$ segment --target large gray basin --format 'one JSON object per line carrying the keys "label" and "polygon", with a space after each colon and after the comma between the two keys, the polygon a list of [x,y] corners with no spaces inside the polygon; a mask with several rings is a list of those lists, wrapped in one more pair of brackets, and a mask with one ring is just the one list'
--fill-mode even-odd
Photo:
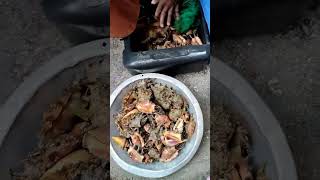
{"label": "large gray basin", "polygon": [[35,149],[38,143],[38,137],[41,126],[42,117],[42,113],[48,109],[49,104],[56,102],[58,98],[62,96],[65,89],[69,87],[74,80],[85,77],[85,67],[98,62],[101,66],[101,77],[105,78],[108,85],[109,83],[109,70],[107,65],[109,60],[107,44],[108,40],[104,39],[77,46],[60,54],[42,66],[28,77],[12,94],[5,103],[1,106],[0,111],[1,122],[0,137],[0,179],[5,180],[10,180],[10,168],[17,170],[21,167],[21,162],[31,151]]}
{"label": "large gray basin", "polygon": [[273,114],[251,86],[237,73],[221,61],[216,59],[212,59],[211,76],[211,106],[218,105],[224,105],[233,112],[241,115],[242,119],[246,120],[244,123],[249,129],[252,142],[252,155],[251,159],[255,165],[262,167],[266,162],[266,173],[270,180],[297,180],[295,165],[289,146],[277,120]]}

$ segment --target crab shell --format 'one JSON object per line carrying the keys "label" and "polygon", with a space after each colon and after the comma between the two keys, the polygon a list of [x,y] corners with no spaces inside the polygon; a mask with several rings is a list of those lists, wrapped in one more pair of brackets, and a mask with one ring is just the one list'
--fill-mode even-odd
{"label": "crab shell", "polygon": [[178,156],[179,152],[176,148],[175,150],[175,147],[166,147],[162,152],[160,160],[162,162],[169,162],[176,158]]}
{"label": "crab shell", "polygon": [[142,147],[144,147],[145,144],[143,139],[141,135],[139,133],[135,132],[131,137],[132,142],[134,145],[138,145]]}
{"label": "crab shell", "polygon": [[184,142],[186,141],[182,141],[181,136],[181,134],[170,131],[165,131],[161,137],[161,139],[162,143],[166,146],[172,147]]}
{"label": "crab shell", "polygon": [[166,115],[161,115],[157,114],[155,117],[155,120],[158,126],[165,125],[163,126],[167,128],[169,127],[171,122],[168,116]]}
{"label": "crab shell", "polygon": [[140,154],[131,146],[130,148],[129,146],[128,153],[131,159],[137,162],[141,162],[139,163],[143,162],[144,156]]}
{"label": "crab shell", "polygon": [[149,101],[141,101],[137,103],[136,106],[136,107],[138,110],[139,111],[143,113],[150,114],[154,112],[155,110],[155,104]]}

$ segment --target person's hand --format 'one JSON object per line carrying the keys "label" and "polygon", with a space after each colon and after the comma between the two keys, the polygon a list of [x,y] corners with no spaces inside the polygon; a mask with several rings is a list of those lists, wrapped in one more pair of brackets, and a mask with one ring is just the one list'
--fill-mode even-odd
{"label": "person's hand", "polygon": [[152,0],[151,3],[152,4],[158,4],[156,9],[155,16],[156,18],[160,18],[160,27],[164,27],[165,20],[166,18],[166,23],[168,26],[172,24],[171,23],[172,17],[178,18],[179,16],[179,4],[176,2],[179,0]]}

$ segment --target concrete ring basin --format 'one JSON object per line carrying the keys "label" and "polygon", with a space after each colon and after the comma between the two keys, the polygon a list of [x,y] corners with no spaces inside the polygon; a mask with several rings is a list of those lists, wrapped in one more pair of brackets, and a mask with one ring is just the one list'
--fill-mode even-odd
{"label": "concrete ring basin", "polygon": [[218,105],[223,105],[230,109],[231,111],[241,115],[245,121],[244,124],[248,127],[252,143],[252,148],[251,157],[249,157],[257,167],[262,167],[265,163],[266,167],[266,173],[268,178],[274,180],[298,180],[294,161],[285,136],[276,118],[251,86],[236,72],[221,61],[216,59],[212,59],[211,78],[211,106]]}

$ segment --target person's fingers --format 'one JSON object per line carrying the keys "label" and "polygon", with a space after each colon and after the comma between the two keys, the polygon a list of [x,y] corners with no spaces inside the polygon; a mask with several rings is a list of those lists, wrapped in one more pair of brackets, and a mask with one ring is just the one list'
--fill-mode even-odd
{"label": "person's fingers", "polygon": [[159,0],[152,0],[151,3],[151,4],[155,4],[159,3]]}
{"label": "person's fingers", "polygon": [[160,17],[160,27],[164,27],[164,21],[168,11],[169,7],[167,6],[165,6],[162,11]]}
{"label": "person's fingers", "polygon": [[157,7],[155,13],[155,17],[158,18],[160,14],[163,10],[164,6],[164,3],[162,3],[161,0]]}
{"label": "person's fingers", "polygon": [[175,18],[178,19],[179,19],[179,15],[180,17],[179,12],[179,6],[178,3],[175,7]]}
{"label": "person's fingers", "polygon": [[173,9],[175,7],[171,7],[168,11],[167,21],[167,25],[170,26],[171,24],[172,17]]}

